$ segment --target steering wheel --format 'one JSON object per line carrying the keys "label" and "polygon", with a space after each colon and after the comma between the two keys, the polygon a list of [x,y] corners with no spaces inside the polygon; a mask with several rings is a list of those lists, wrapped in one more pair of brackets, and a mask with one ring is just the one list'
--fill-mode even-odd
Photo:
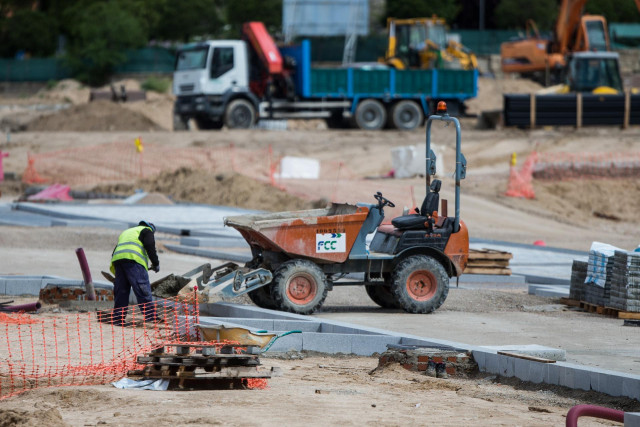
{"label": "steering wheel", "polygon": [[383,197],[381,192],[377,192],[374,196],[374,197],[378,202],[378,208],[381,209],[386,206],[389,206],[390,208],[394,208],[395,204],[384,197]]}

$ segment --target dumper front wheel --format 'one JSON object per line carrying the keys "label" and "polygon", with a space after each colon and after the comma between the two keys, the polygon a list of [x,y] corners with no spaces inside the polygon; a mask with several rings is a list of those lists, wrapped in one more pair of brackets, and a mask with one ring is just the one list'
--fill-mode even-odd
{"label": "dumper front wheel", "polygon": [[327,295],[328,290],[326,277],[323,271],[313,262],[306,260],[292,260],[283,264],[276,270],[273,281],[272,296],[278,309],[299,314],[311,314],[321,306]]}
{"label": "dumper front wheel", "polygon": [[248,295],[251,301],[259,307],[267,309],[276,309],[277,306],[271,295],[270,289],[272,285],[268,284],[257,289],[253,291],[248,292]]}
{"label": "dumper front wheel", "polygon": [[397,301],[404,310],[410,313],[429,313],[440,307],[446,299],[449,289],[449,278],[444,268],[438,261],[431,257],[422,255],[415,255],[407,258],[399,263],[392,275],[393,284],[391,289]]}

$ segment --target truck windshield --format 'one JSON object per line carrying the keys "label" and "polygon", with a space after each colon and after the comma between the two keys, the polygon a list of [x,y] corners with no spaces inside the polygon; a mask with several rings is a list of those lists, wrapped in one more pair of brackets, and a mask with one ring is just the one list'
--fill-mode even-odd
{"label": "truck windshield", "polygon": [[208,50],[208,47],[200,47],[179,51],[177,55],[176,65],[175,69],[178,71],[186,70],[203,69],[206,67],[206,62]]}

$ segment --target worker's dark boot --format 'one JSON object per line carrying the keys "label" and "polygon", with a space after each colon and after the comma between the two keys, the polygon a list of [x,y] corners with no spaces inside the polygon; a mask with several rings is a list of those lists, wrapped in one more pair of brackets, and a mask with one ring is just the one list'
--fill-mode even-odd
{"label": "worker's dark boot", "polygon": [[440,378],[444,379],[448,378],[448,375],[446,371],[446,364],[444,363],[439,363],[435,365],[436,377]]}
{"label": "worker's dark boot", "polygon": [[428,376],[432,377],[436,377],[437,376],[436,367],[436,363],[432,361],[429,361],[427,367],[425,374]]}

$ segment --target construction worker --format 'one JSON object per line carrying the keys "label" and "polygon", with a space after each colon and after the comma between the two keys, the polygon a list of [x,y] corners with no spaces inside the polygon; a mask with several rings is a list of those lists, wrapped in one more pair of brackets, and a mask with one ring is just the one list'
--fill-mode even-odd
{"label": "construction worker", "polygon": [[[155,225],[147,221],[140,221],[138,226],[127,229],[120,234],[117,244],[113,251],[110,270],[115,275],[114,288],[114,308],[112,322],[116,324],[123,325],[128,309],[130,291],[133,290],[141,310],[147,322],[152,322],[156,320],[156,311],[153,303],[148,272],[149,268],[157,273],[159,269],[159,262],[155,246],[154,234],[156,229]],[[147,267],[151,261],[151,267]]]}

